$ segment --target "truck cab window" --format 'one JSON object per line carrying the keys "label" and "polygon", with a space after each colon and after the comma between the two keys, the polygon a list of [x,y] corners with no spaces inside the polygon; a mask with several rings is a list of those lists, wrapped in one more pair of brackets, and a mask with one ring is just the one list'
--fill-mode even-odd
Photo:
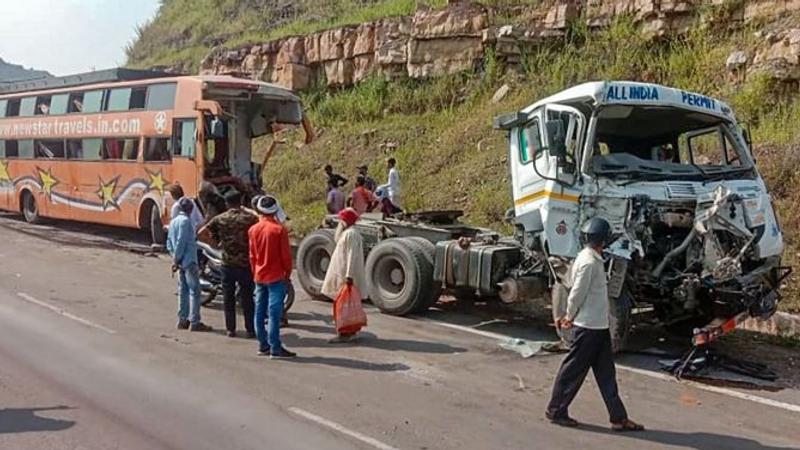
{"label": "truck cab window", "polygon": [[538,156],[542,148],[541,132],[538,117],[525,127],[519,130],[519,156],[521,164],[527,164]]}

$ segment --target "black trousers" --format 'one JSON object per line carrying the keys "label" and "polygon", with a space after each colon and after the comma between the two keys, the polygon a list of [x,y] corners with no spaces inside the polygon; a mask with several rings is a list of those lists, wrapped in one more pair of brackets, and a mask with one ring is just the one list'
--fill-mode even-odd
{"label": "black trousers", "polygon": [[231,266],[221,266],[224,304],[225,326],[228,331],[236,331],[236,299],[237,285],[239,289],[239,297],[245,321],[245,329],[250,332],[254,332],[254,292],[255,286],[250,268],[237,267]]}
{"label": "black trousers", "polygon": [[609,414],[610,421],[615,423],[627,419],[627,413],[618,392],[610,333],[608,329],[598,330],[575,327],[573,343],[558,372],[554,385],[551,399],[547,409],[548,416],[556,418],[563,418],[568,416],[568,409],[581,387],[590,368],[592,370]]}

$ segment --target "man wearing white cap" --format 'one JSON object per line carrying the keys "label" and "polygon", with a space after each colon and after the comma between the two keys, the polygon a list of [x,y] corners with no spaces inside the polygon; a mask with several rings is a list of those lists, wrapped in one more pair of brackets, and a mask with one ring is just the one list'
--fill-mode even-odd
{"label": "man wearing white cap", "polygon": [[[277,199],[271,196],[261,196],[254,206],[260,216],[259,222],[249,229],[249,252],[250,262],[256,285],[254,326],[259,344],[259,355],[269,355],[271,359],[290,358],[297,355],[283,347],[280,338],[280,324],[283,313],[283,302],[292,271],[292,258],[288,232],[276,216],[280,210]],[[269,331],[265,330],[264,322],[269,318]]]}

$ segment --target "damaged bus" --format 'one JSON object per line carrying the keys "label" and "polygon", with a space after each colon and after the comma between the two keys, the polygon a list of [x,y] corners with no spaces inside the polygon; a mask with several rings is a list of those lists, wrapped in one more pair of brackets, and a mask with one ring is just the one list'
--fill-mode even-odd
{"label": "damaged bus", "polygon": [[[738,126],[731,108],[717,99],[665,86],[628,82],[594,82],[579,85],[544,99],[516,113],[495,118],[495,127],[508,133],[510,167],[514,209],[507,214],[517,233],[512,237],[458,223],[458,212],[435,212],[408,215],[400,220],[364,217],[357,226],[365,238],[367,250],[367,283],[372,301],[385,313],[402,315],[425,310],[435,302],[443,289],[457,296],[497,298],[509,304],[551,304],[554,318],[564,315],[570,267],[581,247],[580,226],[593,217],[605,218],[613,227],[613,241],[606,252],[611,306],[611,333],[616,350],[624,347],[636,311],[651,310],[662,323],[695,323],[695,344],[709,342],[747,317],[768,317],[774,313],[779,299],[778,287],[791,270],[780,265],[784,239],[766,187],[751,154],[748,134]],[[331,230],[321,229],[304,239],[298,251],[298,269],[300,282],[309,293],[316,296],[332,245]]]}
{"label": "damaged bus", "polygon": [[35,222],[44,217],[137,228],[147,231],[156,243],[163,242],[172,199],[163,189],[170,183],[180,184],[186,195],[196,197],[201,182],[208,181],[220,191],[233,187],[247,193],[260,187],[260,165],[252,160],[252,139],[274,132],[282,124],[304,126],[309,141],[313,132],[304,117],[300,99],[287,89],[261,82],[224,76],[178,76],[170,73],[124,69],[113,69],[89,73],[0,85],[0,209],[22,213],[27,222]]}

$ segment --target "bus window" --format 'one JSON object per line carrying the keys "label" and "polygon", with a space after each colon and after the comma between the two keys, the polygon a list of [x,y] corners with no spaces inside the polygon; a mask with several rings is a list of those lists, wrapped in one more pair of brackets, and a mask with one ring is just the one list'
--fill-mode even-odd
{"label": "bus window", "polygon": [[109,160],[122,160],[135,161],[138,157],[138,138],[124,138],[122,139],[107,139],[103,140],[103,147],[102,158]]}
{"label": "bus window", "polygon": [[82,159],[89,160],[97,160],[101,159],[101,151],[103,140],[99,138],[91,138],[87,139],[82,139]]}
{"label": "bus window", "polygon": [[171,158],[171,140],[168,138],[145,138],[144,161],[169,161]]}
{"label": "bus window", "polygon": [[5,117],[6,115],[7,104],[7,100],[0,100],[0,118]]}
{"label": "bus window", "polygon": [[94,113],[102,111],[104,106],[105,90],[97,90],[95,91],[90,91],[83,94],[82,112],[87,113]]}
{"label": "bus window", "polygon": [[118,89],[111,89],[107,107],[107,111],[124,111],[129,109],[132,88],[120,88]]}
{"label": "bus window", "polygon": [[34,115],[49,115],[50,113],[52,99],[51,96],[37,96],[36,99],[36,104],[35,108]]}
{"label": "bus window", "polygon": [[19,115],[23,117],[29,117],[34,116],[36,107],[36,97],[26,97],[21,100]]}
{"label": "bus window", "polygon": [[191,119],[187,120],[177,120],[175,128],[175,142],[173,146],[174,154],[176,156],[189,157],[189,158],[194,157],[195,153],[196,139],[196,123],[195,119]]}
{"label": "bus window", "polygon": [[52,97],[50,104],[50,114],[53,115],[67,114],[69,94],[60,94]]}
{"label": "bus window", "polygon": [[20,99],[9,99],[7,105],[6,113],[6,117],[14,117],[19,116],[21,103]]}
{"label": "bus window", "polygon": [[138,88],[132,88],[131,93],[130,100],[128,109],[134,110],[135,109],[142,109],[145,107],[145,103],[147,94],[147,87],[140,87]]}
{"label": "bus window", "polygon": [[148,91],[146,109],[151,110],[168,110],[174,108],[176,89],[176,83],[170,83],[166,84],[157,84],[149,86]]}
{"label": "bus window", "polygon": [[18,142],[15,140],[6,140],[5,143],[5,158],[16,158],[19,156],[18,147]]}
{"label": "bus window", "polygon": [[34,158],[34,140],[19,140],[18,143],[18,157],[23,158]]}
{"label": "bus window", "polygon": [[69,94],[67,113],[78,113],[83,112],[84,94],[85,93],[80,92],[74,93]]}
{"label": "bus window", "polygon": [[6,157],[5,146],[5,141],[1,140],[0,141],[0,158],[4,158]]}
{"label": "bus window", "polygon": [[76,139],[71,139],[66,141],[67,159],[83,159],[83,144],[82,140]]}
{"label": "bus window", "polygon": [[34,141],[35,153],[36,158],[52,159],[65,157],[64,140],[38,140]]}

